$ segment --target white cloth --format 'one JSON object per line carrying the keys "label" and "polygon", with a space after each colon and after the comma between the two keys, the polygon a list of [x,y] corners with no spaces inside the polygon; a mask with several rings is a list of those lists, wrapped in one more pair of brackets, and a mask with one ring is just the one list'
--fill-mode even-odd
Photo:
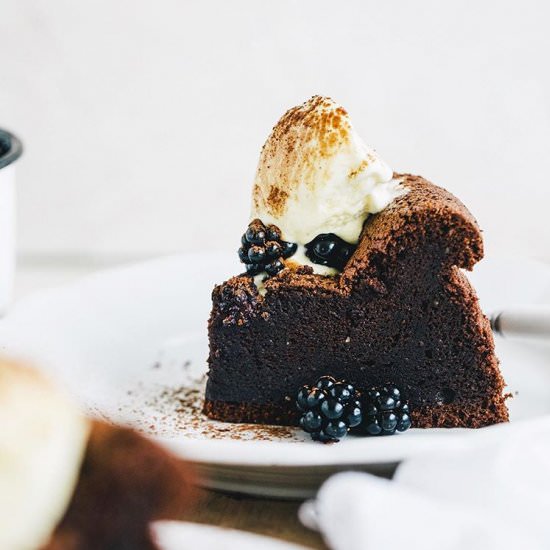
{"label": "white cloth", "polygon": [[503,436],[497,441],[462,452],[441,453],[409,459],[399,466],[392,480],[381,479],[366,473],[350,472],[334,475],[321,488],[315,500],[304,504],[300,511],[300,518],[306,526],[318,529],[332,550],[405,548],[409,550],[496,550],[521,549],[540,550],[550,548],[550,416],[534,422],[521,422],[502,432]]}
{"label": "white cloth", "polygon": [[152,526],[153,537],[160,550],[185,550],[189,549],[212,550],[308,550],[304,547],[270,537],[229,528],[175,521],[157,521]]}

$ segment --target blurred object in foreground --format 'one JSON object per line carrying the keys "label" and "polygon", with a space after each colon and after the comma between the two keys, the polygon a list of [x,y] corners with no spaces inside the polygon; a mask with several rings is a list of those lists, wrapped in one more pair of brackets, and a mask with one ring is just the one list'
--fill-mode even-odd
{"label": "blurred object in foreground", "polygon": [[0,315],[4,314],[12,298],[15,268],[15,161],[21,156],[23,148],[19,139],[7,131],[0,129]]}
{"label": "blurred object in foreground", "polygon": [[41,548],[45,550],[72,550],[87,548],[131,548],[137,550],[151,550],[155,548],[149,532],[149,522],[158,519],[177,519],[191,500],[188,466],[133,430],[86,418],[75,403],[37,371],[7,360],[0,360],[0,423],[3,427],[0,442],[0,546],[3,550]]}

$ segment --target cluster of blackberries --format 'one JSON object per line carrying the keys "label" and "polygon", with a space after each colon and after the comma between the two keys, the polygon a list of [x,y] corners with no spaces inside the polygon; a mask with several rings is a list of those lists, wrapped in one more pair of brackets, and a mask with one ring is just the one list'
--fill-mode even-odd
{"label": "cluster of blackberries", "polygon": [[396,431],[401,432],[408,430],[411,426],[411,421],[409,407],[406,402],[402,402],[399,388],[389,385],[379,389],[373,388],[366,391],[362,401],[363,407],[362,411],[363,415],[363,419],[361,425],[361,432],[366,435],[393,435]]}
{"label": "cluster of blackberries", "polygon": [[256,275],[265,271],[268,276],[274,276],[285,267],[282,260],[290,257],[296,252],[297,244],[283,241],[281,237],[281,232],[277,226],[273,225],[264,225],[259,219],[255,219],[249,224],[248,228],[241,238],[241,246],[238,251],[239,258],[246,266],[247,273],[251,275]]}
{"label": "cluster of blackberries", "polygon": [[306,251],[306,256],[314,263],[335,268],[342,271],[354,251],[356,247],[348,243],[333,233],[328,234],[319,234],[312,241],[305,245]]}
{"label": "cluster of blackberries", "polygon": [[361,403],[357,398],[355,388],[350,384],[339,382],[329,376],[323,376],[317,380],[314,386],[303,386],[298,393],[296,400],[296,405],[302,414],[300,418],[300,427],[311,435],[312,439],[324,442],[337,441],[346,435],[350,428],[358,426],[362,422]]}
{"label": "cluster of blackberries", "polygon": [[412,426],[407,403],[402,402],[400,392],[395,386],[386,386],[378,389],[372,388],[362,393],[356,390],[352,384],[337,380],[330,376],[322,376],[313,386],[305,385],[299,391],[296,398],[296,405],[301,414],[300,427],[311,435],[312,439],[324,442],[335,442],[346,436],[348,432],[364,435],[390,435],[405,431]]}

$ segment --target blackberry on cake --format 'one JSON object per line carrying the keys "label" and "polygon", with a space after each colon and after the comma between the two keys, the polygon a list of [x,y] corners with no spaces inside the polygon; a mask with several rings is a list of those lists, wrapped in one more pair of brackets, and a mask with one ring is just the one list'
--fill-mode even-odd
{"label": "blackberry on cake", "polygon": [[317,236],[314,240],[305,245],[306,255],[313,263],[327,266],[342,270],[353,253],[355,246],[345,242],[344,240],[333,234],[322,234]]}
{"label": "blackberry on cake", "polygon": [[284,268],[284,264],[283,260],[289,258],[296,250],[296,244],[282,241],[280,229],[274,225],[269,225],[265,226],[259,219],[255,219],[249,224],[248,228],[241,238],[241,246],[238,251],[239,258],[246,266],[247,273],[251,275],[258,275],[264,272],[266,277],[275,275]]}
{"label": "blackberry on cake", "polygon": [[465,274],[483,257],[483,238],[475,218],[456,197],[420,176],[393,172],[374,150],[366,145],[356,133],[345,110],[329,98],[317,96],[287,112],[276,125],[262,150],[252,192],[251,223],[264,228],[264,236],[251,232],[243,241],[243,247],[264,246],[271,225],[278,229],[276,243],[293,243],[294,251],[270,264],[247,263],[247,273],[233,277],[215,288],[209,326],[209,372],[203,411],[210,417],[223,421],[283,424],[298,424],[301,414],[293,406],[296,389],[327,373],[358,388],[381,387],[390,380],[407,395],[411,413],[388,410],[371,415],[372,428],[390,432],[412,420],[414,427],[480,427],[508,421],[504,380],[500,372],[489,323]]}

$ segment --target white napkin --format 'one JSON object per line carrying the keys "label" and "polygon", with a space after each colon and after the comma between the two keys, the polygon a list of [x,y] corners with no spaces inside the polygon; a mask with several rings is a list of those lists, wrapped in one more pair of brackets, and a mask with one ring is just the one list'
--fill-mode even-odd
{"label": "white napkin", "polygon": [[186,550],[190,549],[211,550],[297,550],[308,550],[304,547],[269,537],[238,530],[208,525],[201,525],[187,522],[175,521],[157,521],[152,526],[153,537],[160,550]]}
{"label": "white napkin", "polygon": [[349,472],[333,476],[322,486],[315,501],[305,503],[300,510],[300,518],[305,525],[320,530],[330,548],[335,550],[405,548],[409,550],[502,550],[523,548],[533,550],[550,549],[550,416],[537,421],[521,422],[504,431],[498,441],[461,452],[442,453],[412,458],[399,466],[393,480],[380,479],[368,474]]}

